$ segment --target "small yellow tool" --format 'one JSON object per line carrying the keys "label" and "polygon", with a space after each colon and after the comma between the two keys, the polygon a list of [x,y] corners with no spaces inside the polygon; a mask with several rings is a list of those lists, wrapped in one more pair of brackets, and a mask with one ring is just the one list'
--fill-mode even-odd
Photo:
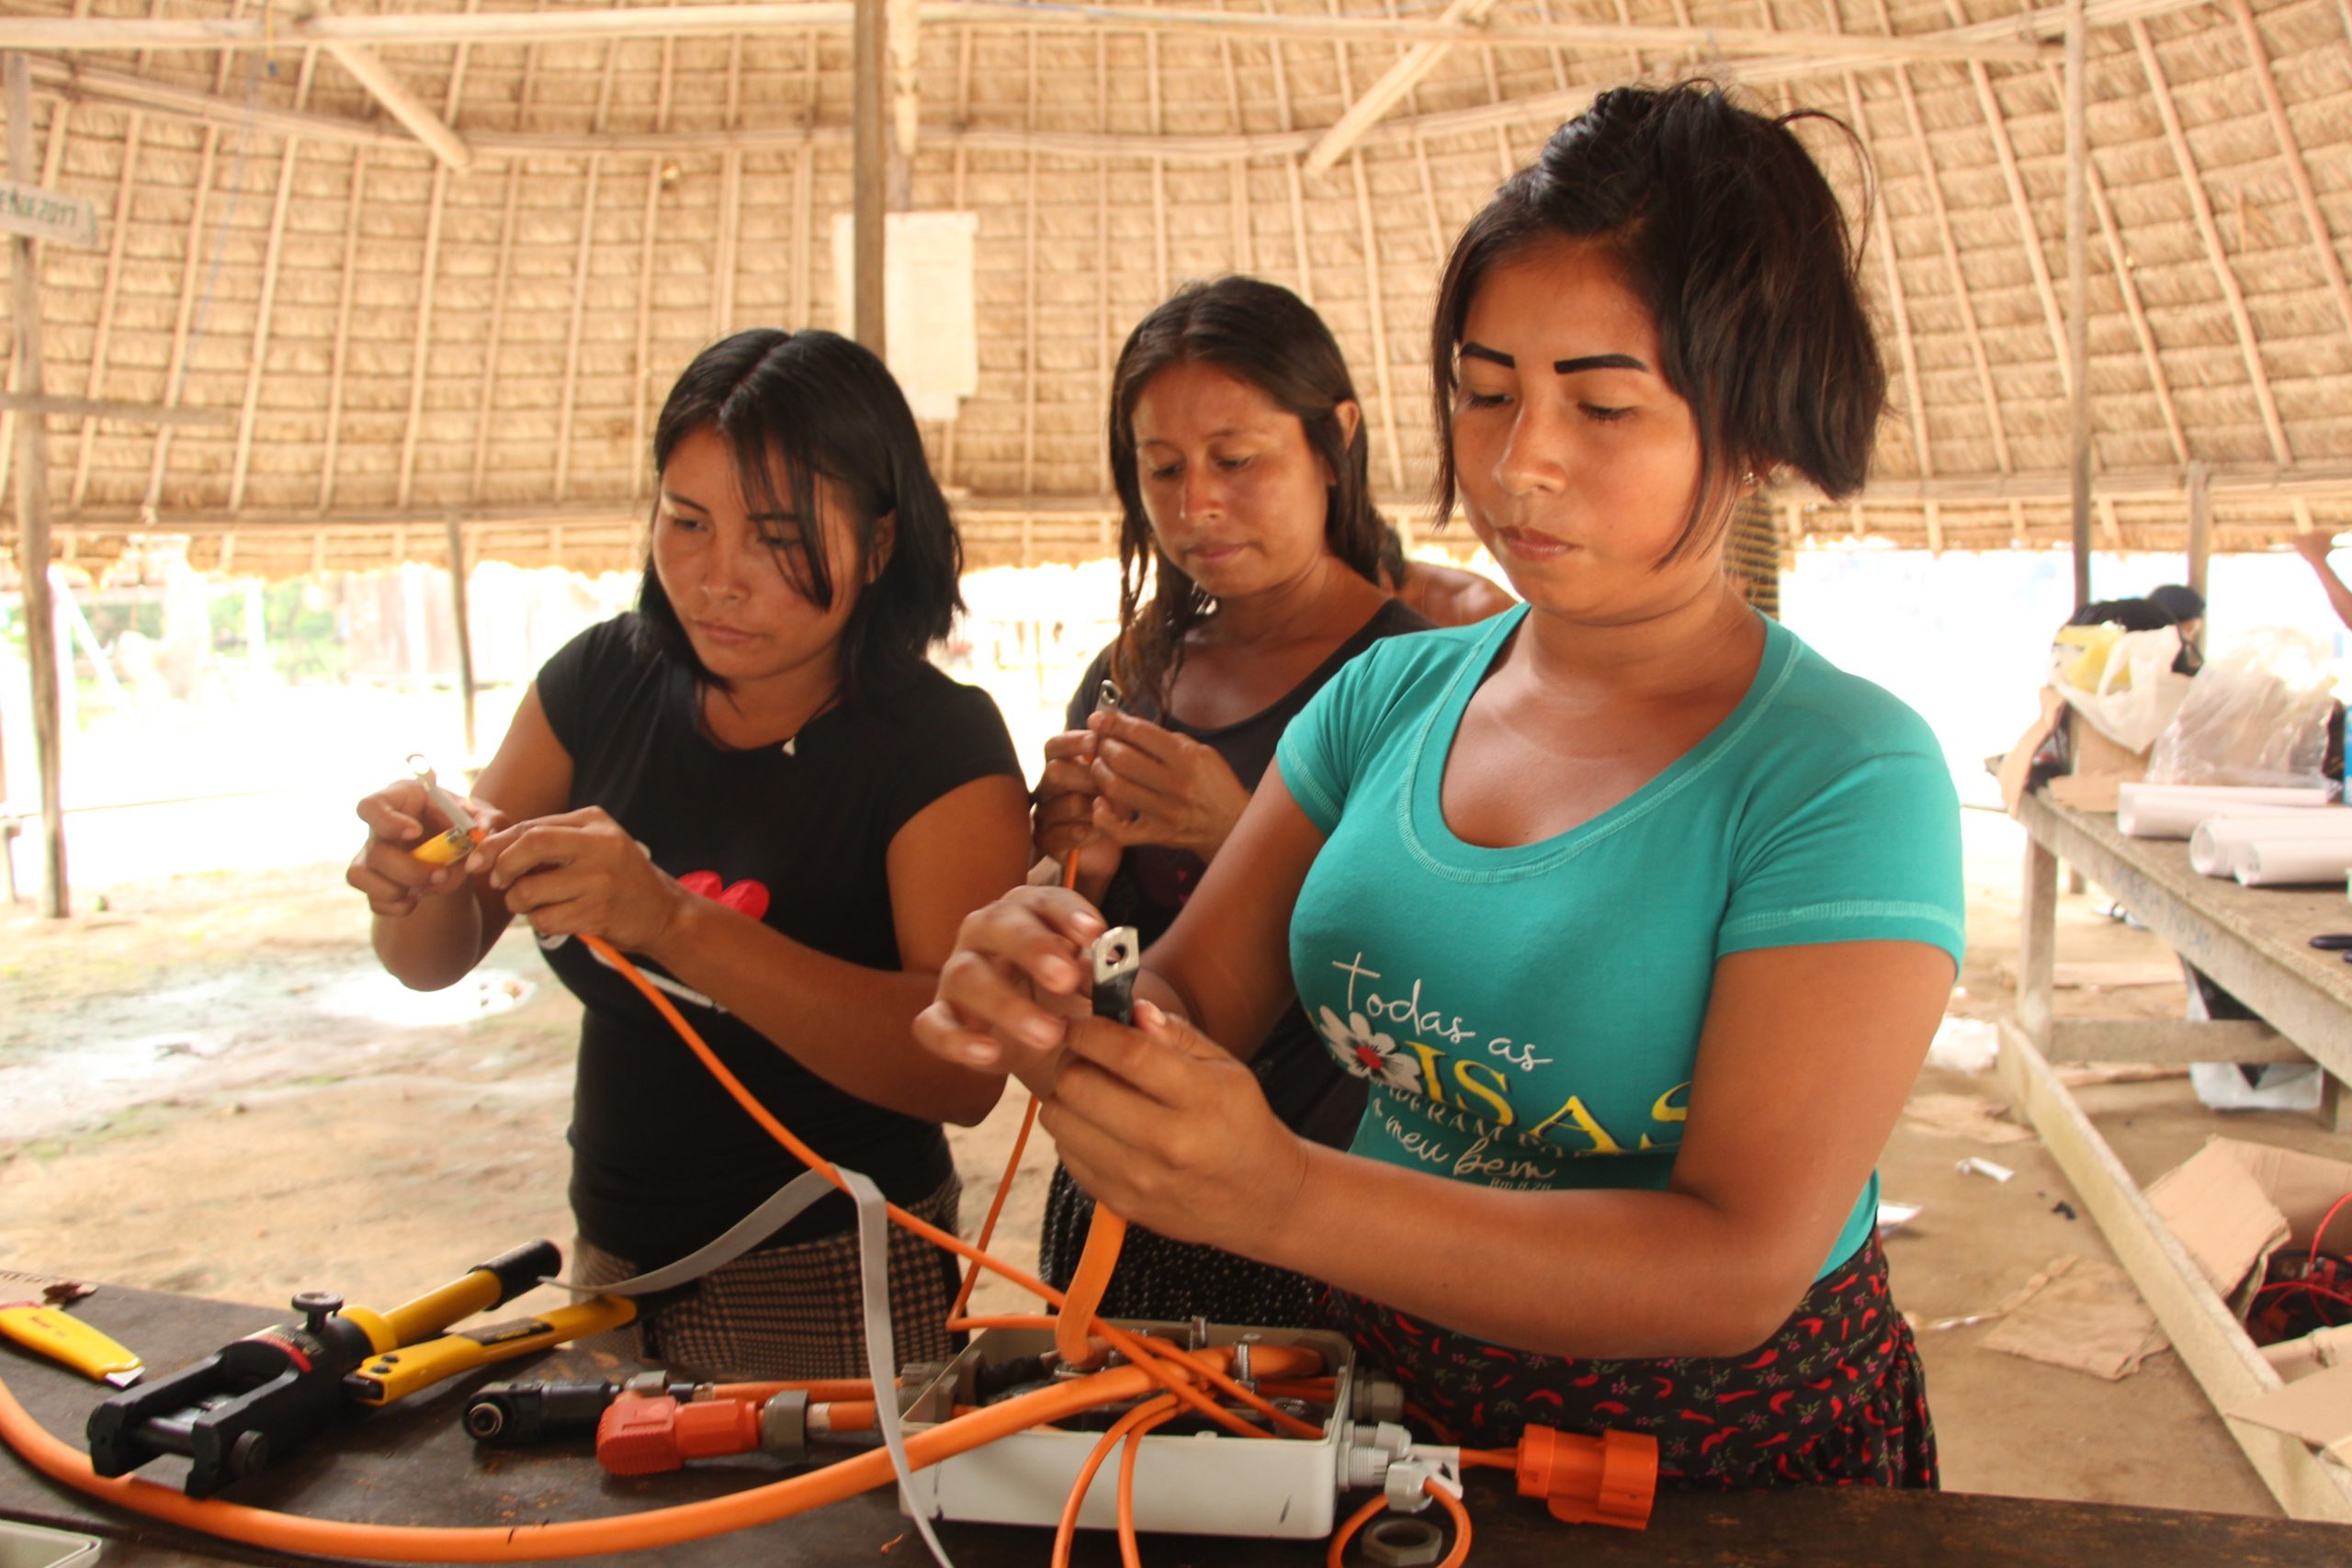
{"label": "small yellow tool", "polygon": [[144,1368],[140,1358],[100,1330],[53,1307],[28,1301],[0,1305],[0,1332],[26,1348],[63,1363],[91,1378],[126,1388],[140,1378]]}
{"label": "small yellow tool", "polygon": [[434,767],[420,754],[411,754],[407,760],[425,791],[429,801],[451,825],[447,830],[420,843],[412,852],[417,860],[435,865],[451,864],[469,853],[481,836],[476,822],[461,801],[438,785]]}

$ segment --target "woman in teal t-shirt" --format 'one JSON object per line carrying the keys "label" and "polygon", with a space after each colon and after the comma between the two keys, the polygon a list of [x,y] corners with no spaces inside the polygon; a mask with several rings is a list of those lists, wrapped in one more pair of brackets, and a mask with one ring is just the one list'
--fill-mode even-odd
{"label": "woman in teal t-shirt", "polygon": [[[1084,1019],[1079,955],[1102,921],[1074,895],[1024,889],[968,919],[917,1035],[949,1059],[1017,1072],[1047,1096],[1043,1118],[1079,1182],[1134,1222],[1318,1277],[1366,1359],[1398,1375],[1416,1406],[1464,1442],[1510,1442],[1526,1425],[1652,1431],[1670,1477],[1723,1487],[1827,1481],[1934,1485],[1934,1445],[1917,1356],[1874,1237],[1875,1164],[1940,1016],[1962,947],[1957,802],[1935,739],[1916,715],[1749,610],[1722,571],[1723,537],[1735,503],[1785,468],[1834,497],[1863,480],[1886,387],[1837,199],[1787,125],[1741,109],[1712,85],[1605,93],[1470,223],[1447,265],[1432,331],[1442,513],[1458,501],[1528,606],[1480,626],[1386,640],[1343,671],[1289,728],[1260,792],[1181,919],[1147,954],[1134,1030]],[[1248,1041],[1294,995],[1372,1093],[1351,1151],[1311,1148],[1281,1128],[1221,1042]]]}

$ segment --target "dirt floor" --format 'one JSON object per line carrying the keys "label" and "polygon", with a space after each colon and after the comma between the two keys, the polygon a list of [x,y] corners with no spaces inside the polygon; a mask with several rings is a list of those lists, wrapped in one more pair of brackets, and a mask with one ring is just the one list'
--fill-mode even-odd
{"label": "dirt floor", "polygon": [[[316,1287],[387,1306],[518,1240],[568,1236],[564,1142],[576,1009],[518,928],[466,986],[415,997],[380,975],[367,947],[364,910],[332,865],[115,886],[98,910],[42,923],[23,905],[0,918],[0,1266],[264,1303]],[[1950,1487],[1964,1490],[2255,1513],[2277,1510],[2177,1359],[2167,1351],[2116,1383],[1986,1350],[1982,1325],[1921,1330]],[[2038,1140],[1989,1144],[1905,1119],[1882,1166],[1886,1198],[1923,1208],[1889,1243],[1898,1299],[1921,1325],[1986,1311],[2060,1256],[2113,1257]],[[2156,977],[2170,955],[2148,934],[2109,919],[2097,892],[2064,900],[2060,959],[2081,983],[2061,993],[2061,1012],[2177,1017],[2181,987]],[[1972,822],[1971,955],[1951,1010],[1986,1020],[2006,1010],[2017,920],[2009,824]],[[2177,1079],[2084,1089],[2081,1101],[2143,1181],[2193,1152],[2218,1122]],[[1020,1115],[1012,1097],[986,1124],[955,1140],[967,1190],[966,1233],[977,1229]],[[1026,1264],[1051,1153],[1034,1138],[996,1249]],[[2344,1153],[2306,1114],[2232,1117],[2232,1134]],[[1961,1097],[1996,1113],[2003,1102],[1992,1077],[1928,1068],[1915,1096]],[[1954,1168],[1979,1153],[2017,1169],[2006,1185]],[[991,1281],[978,1301],[1026,1305]]]}

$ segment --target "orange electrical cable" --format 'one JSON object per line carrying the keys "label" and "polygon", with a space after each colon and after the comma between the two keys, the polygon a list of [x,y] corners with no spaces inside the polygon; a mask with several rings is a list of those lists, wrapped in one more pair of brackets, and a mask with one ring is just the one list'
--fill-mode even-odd
{"label": "orange electrical cable", "polygon": [[[1032,1093],[1028,1100],[1009,1156],[987,1215],[973,1246],[985,1253],[992,1240],[993,1233],[1010,1192],[1038,1111],[1038,1099]],[[981,1267],[976,1262],[967,1267],[944,1325],[951,1333],[969,1327],[963,1318]]]}
{"label": "orange electrical cable", "polygon": [[1181,1413],[1171,1408],[1155,1413],[1136,1422],[1126,1433],[1121,1456],[1116,1495],[1116,1527],[1123,1568],[1141,1568],[1140,1550],[1136,1536],[1133,1505],[1134,1474],[1141,1441],[1149,1432],[1175,1418]]}
{"label": "orange electrical cable", "polygon": [[[888,1452],[878,1449],[797,1476],[728,1496],[611,1518],[503,1528],[387,1527],[307,1518],[213,1499],[198,1499],[137,1477],[101,1478],[86,1456],[35,1423],[0,1380],[0,1438],[51,1479],[131,1510],[207,1534],[288,1552],[406,1562],[525,1562],[657,1548],[770,1522],[838,1501],[894,1479]],[[1321,1431],[1282,1412],[1225,1374],[1221,1348],[1164,1356],[1139,1338],[1098,1319],[1093,1325],[1132,1364],[1038,1390],[966,1414],[907,1438],[908,1459],[919,1467],[1082,1411],[1165,1388],[1153,1401],[1187,1404],[1240,1436],[1272,1437],[1218,1405],[1193,1383],[1204,1380],[1299,1437],[1319,1438]],[[750,1094],[670,1002],[624,957],[597,937],[582,938],[644,995],[740,1105],[780,1145],[837,1188],[847,1187],[838,1171],[789,1131]],[[891,1203],[887,1211],[899,1225],[1068,1310],[1063,1294]],[[1319,1356],[1294,1347],[1302,1363],[1267,1366],[1269,1375],[1313,1376],[1322,1370]]]}
{"label": "orange electrical cable", "polygon": [[1111,1451],[1128,1432],[1143,1421],[1163,1411],[1173,1412],[1176,1403],[1171,1396],[1160,1395],[1136,1407],[1115,1421],[1089,1453],[1080,1468],[1059,1518],[1048,1568],[1069,1568],[1078,1517],[1092,1481]]}
{"label": "orange electrical cable", "polygon": [[1056,1349],[1065,1362],[1075,1367],[1090,1364],[1088,1327],[1095,1320],[1120,1255],[1127,1228],[1125,1220],[1098,1201],[1094,1207],[1079,1264],[1071,1278],[1055,1329]]}
{"label": "orange electrical cable", "polygon": [[[782,1519],[893,1481],[888,1450],[876,1448],[807,1473],[727,1496],[616,1517],[509,1527],[447,1528],[390,1527],[305,1518],[214,1499],[196,1500],[175,1489],[132,1476],[108,1479],[96,1476],[85,1454],[59,1439],[35,1422],[0,1381],[0,1435],[31,1465],[55,1481],[153,1517],[220,1538],[307,1555],[427,1562],[526,1562],[658,1548]],[[1120,1368],[1026,1393],[907,1437],[909,1458],[919,1467],[1091,1407],[1152,1392],[1152,1376],[1142,1368]]]}
{"label": "orange electrical cable", "polygon": [[1345,1518],[1329,1540],[1325,1559],[1326,1568],[1343,1568],[1345,1549],[1354,1537],[1372,1517],[1388,1506],[1385,1495],[1375,1495]]}
{"label": "orange electrical cable", "polygon": [[723,1382],[712,1384],[709,1397],[762,1403],[784,1392],[804,1393],[811,1403],[873,1399],[875,1391],[870,1381],[864,1379]]}
{"label": "orange electrical cable", "polygon": [[[847,1190],[835,1168],[787,1129],[732,1074],[665,995],[652,986],[630,961],[599,938],[583,935],[581,940],[640,992],[747,1114],[786,1149],[837,1189]],[[1194,1387],[1189,1376],[1175,1371],[1132,1336],[1096,1317],[1091,1325],[1116,1349],[1154,1376],[1165,1388],[1228,1430],[1253,1437],[1272,1436],[1223,1408]],[[890,1217],[908,1231],[990,1269],[1057,1307],[1067,1307],[1064,1293],[974,1247],[897,1205],[885,1204]],[[1222,1393],[1269,1417],[1277,1428],[1296,1437],[1318,1440],[1321,1431],[1282,1412],[1216,1369],[1202,1367],[1196,1371]]]}
{"label": "orange electrical cable", "polygon": [[1455,1529],[1455,1541],[1437,1568],[1461,1568],[1468,1557],[1472,1540],[1472,1523],[1465,1506],[1452,1491],[1431,1480],[1424,1484],[1429,1493],[1451,1517]]}
{"label": "orange electrical cable", "polygon": [[[1098,1202],[1092,1213],[1080,1263],[1070,1280],[1055,1332],[1056,1350],[1066,1364],[1084,1367],[1093,1359],[1088,1342],[1088,1324],[1096,1318],[1124,1244],[1126,1222]],[[1073,849],[1064,863],[1062,886],[1075,891],[1080,867],[1079,852]]]}
{"label": "orange electrical cable", "polygon": [[[1424,1490],[1444,1508],[1454,1525],[1454,1543],[1435,1568],[1461,1568],[1468,1555],[1472,1536],[1471,1522],[1465,1506],[1453,1493],[1431,1477],[1424,1483]],[[1330,1538],[1326,1555],[1326,1568],[1344,1568],[1345,1551],[1350,1542],[1373,1517],[1389,1506],[1385,1495],[1374,1496],[1348,1517]]]}

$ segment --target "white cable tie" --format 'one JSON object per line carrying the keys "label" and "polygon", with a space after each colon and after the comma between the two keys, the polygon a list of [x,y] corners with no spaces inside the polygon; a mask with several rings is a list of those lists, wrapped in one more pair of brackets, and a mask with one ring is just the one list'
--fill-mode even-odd
{"label": "white cable tie", "polygon": [[886,1201],[870,1179],[859,1172],[837,1167],[837,1171],[857,1208],[865,1341],[876,1419],[899,1487],[902,1505],[940,1568],[954,1568],[932,1526],[931,1515],[918,1503],[911,1480],[912,1467],[907,1454],[896,1387],[897,1369],[888,1297],[888,1259],[889,1224]]}

